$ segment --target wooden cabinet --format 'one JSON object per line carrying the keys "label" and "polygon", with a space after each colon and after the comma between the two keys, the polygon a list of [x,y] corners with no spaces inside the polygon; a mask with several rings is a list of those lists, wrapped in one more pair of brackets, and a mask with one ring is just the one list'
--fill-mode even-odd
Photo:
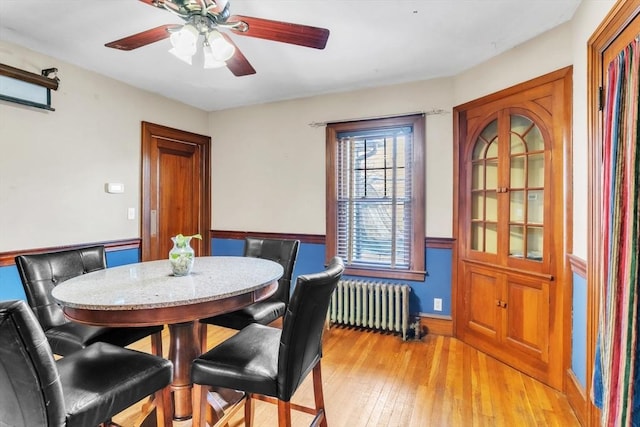
{"label": "wooden cabinet", "polygon": [[[553,383],[546,380],[550,355],[550,335],[551,331],[550,318],[550,292],[555,284],[550,280],[523,272],[512,272],[491,266],[464,261],[465,305],[461,323],[464,327],[464,341],[529,374],[546,382]],[[557,383],[556,387],[560,387],[561,383]]]}
{"label": "wooden cabinet", "polygon": [[569,143],[567,136],[571,125],[568,113],[571,82],[569,68],[456,108],[456,131],[458,183],[457,188],[458,208],[456,214],[457,234],[456,333],[459,338],[556,388],[562,388],[564,256],[568,242],[565,221],[571,196],[564,193],[565,151]]}

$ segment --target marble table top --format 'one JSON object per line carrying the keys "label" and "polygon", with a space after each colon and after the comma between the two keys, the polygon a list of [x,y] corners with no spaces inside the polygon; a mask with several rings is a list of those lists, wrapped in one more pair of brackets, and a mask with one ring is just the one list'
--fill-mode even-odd
{"label": "marble table top", "polygon": [[114,267],[90,273],[70,279],[56,286],[52,291],[53,298],[66,307],[93,310],[134,310],[178,306],[218,300],[243,294],[263,287],[268,283],[278,280],[283,275],[283,267],[276,262],[252,257],[196,257],[193,269],[189,275],[180,277],[173,276],[169,260],[151,261]]}

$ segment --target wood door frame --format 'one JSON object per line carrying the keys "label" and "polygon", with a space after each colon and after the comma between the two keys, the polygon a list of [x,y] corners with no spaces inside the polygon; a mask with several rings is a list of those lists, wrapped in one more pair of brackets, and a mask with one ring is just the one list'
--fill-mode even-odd
{"label": "wood door frame", "polygon": [[[636,17],[640,16],[640,0],[619,0],[612,8],[588,41],[587,73],[588,79],[587,99],[588,157],[588,231],[597,230],[601,222],[600,202],[601,196],[601,189],[599,184],[600,166],[603,126],[600,105],[600,89],[603,85],[604,71],[603,55]],[[588,236],[587,271],[587,368],[586,413],[586,426],[596,426],[600,424],[600,412],[589,397],[593,387],[591,374],[594,368],[600,305],[599,297],[602,287],[600,258],[602,259],[601,249],[602,243],[599,233],[590,232]]]}
{"label": "wood door frame", "polygon": [[[572,139],[572,66],[566,67],[455,107],[453,113],[454,152],[453,165],[453,238],[455,242],[452,253],[452,315],[454,336],[460,337],[461,319],[462,311],[458,310],[458,302],[461,295],[464,278],[459,270],[461,246],[462,242],[459,230],[459,221],[465,217],[459,212],[460,184],[460,151],[466,141],[461,140],[461,135],[468,135],[464,118],[464,113],[475,106],[498,101],[533,88],[558,81],[563,81],[564,91],[562,99],[558,101],[563,103],[563,113],[562,122],[570,124],[563,127],[561,135],[556,135],[562,140],[555,143],[562,151],[562,164],[555,167],[562,167],[563,185],[555,190],[562,194],[564,210],[552,219],[563,231],[563,235],[559,236],[564,255],[572,253],[573,237],[573,225],[572,168],[573,162]],[[566,364],[571,362],[567,357],[567,349],[571,349],[571,317],[566,315],[571,312],[571,283],[568,279],[571,275],[570,264],[566,256],[558,257],[559,263],[555,268],[557,276],[553,280],[557,286],[562,286],[558,303],[562,306],[550,313],[553,317],[557,312],[565,313],[562,322],[562,371],[566,371]]]}
{"label": "wood door frame", "polygon": [[193,242],[201,245],[199,255],[204,256],[211,254],[211,240],[210,236],[211,222],[211,137],[143,121],[141,125],[141,143],[142,149],[141,164],[141,207],[141,259],[145,260],[145,255],[149,250],[151,220],[150,215],[151,208],[150,167],[150,154],[152,142],[155,137],[159,137],[169,140],[188,142],[200,146],[202,152],[201,167],[202,175],[200,176],[201,184],[199,214],[199,227],[202,238],[201,243]]}

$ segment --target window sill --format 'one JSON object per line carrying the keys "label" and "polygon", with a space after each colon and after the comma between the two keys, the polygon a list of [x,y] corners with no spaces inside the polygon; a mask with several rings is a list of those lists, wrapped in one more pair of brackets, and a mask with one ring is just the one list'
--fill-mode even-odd
{"label": "window sill", "polygon": [[389,279],[406,280],[424,282],[427,272],[423,271],[391,270],[346,266],[345,268],[344,275],[364,277],[368,277]]}

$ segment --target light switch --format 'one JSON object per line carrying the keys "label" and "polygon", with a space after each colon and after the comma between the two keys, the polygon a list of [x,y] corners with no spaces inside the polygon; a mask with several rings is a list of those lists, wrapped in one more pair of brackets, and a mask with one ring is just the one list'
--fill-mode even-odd
{"label": "light switch", "polygon": [[127,213],[127,218],[130,220],[134,220],[135,218],[135,208],[133,207],[129,207]]}
{"label": "light switch", "polygon": [[111,193],[124,193],[124,184],[122,183],[106,183],[105,188],[106,186],[106,192]]}

